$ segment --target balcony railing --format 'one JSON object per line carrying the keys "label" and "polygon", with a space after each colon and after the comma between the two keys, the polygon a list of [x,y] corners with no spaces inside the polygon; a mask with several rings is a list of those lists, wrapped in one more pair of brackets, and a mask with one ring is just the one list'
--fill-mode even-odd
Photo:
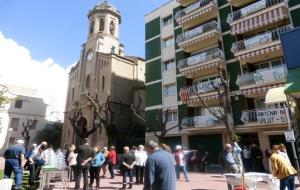
{"label": "balcony railing", "polygon": [[232,46],[231,50],[234,54],[235,53],[246,50],[261,46],[262,45],[269,43],[270,43],[273,41],[279,40],[280,34],[281,33],[287,31],[291,29],[291,27],[292,26],[288,25],[265,33],[257,35],[253,37],[243,40],[233,43]]}
{"label": "balcony railing", "polygon": [[213,126],[222,125],[223,122],[222,121],[218,119],[213,116],[209,115],[205,116],[202,116],[186,117],[182,119],[181,125],[183,128],[184,129],[189,128],[208,127]]}
{"label": "balcony railing", "polygon": [[197,36],[212,30],[216,29],[220,29],[220,27],[218,23],[214,20],[199,26],[193,29],[183,33],[176,38],[177,45],[184,41],[191,39]]}
{"label": "balcony railing", "polygon": [[256,123],[257,124],[279,124],[286,123],[287,121],[285,110],[285,108],[281,108],[276,108],[249,110],[243,111],[242,114],[241,121],[242,121],[246,124]]}
{"label": "balcony railing", "polygon": [[243,8],[233,12],[228,15],[227,20],[227,21],[229,24],[233,22],[246,17],[254,13],[270,7],[274,6],[283,2],[288,2],[288,0],[261,0],[259,1],[254,3]]}
{"label": "balcony railing", "polygon": [[193,86],[184,87],[180,90],[186,90],[187,93],[188,91],[189,97],[194,96],[198,95],[196,94],[211,92],[216,90],[216,88],[220,88],[222,83],[221,84],[221,80],[218,78],[210,81],[200,82],[195,82]]}
{"label": "balcony railing", "polygon": [[282,81],[286,79],[286,70],[285,65],[281,66],[280,66],[269,69],[261,69],[251,73],[247,73],[239,75],[238,75],[237,79],[236,84],[241,87],[242,86],[253,85],[267,83],[269,82]]}
{"label": "balcony railing", "polygon": [[207,5],[211,2],[215,2],[215,0],[200,0],[196,2],[181,10],[176,13],[175,17],[176,21],[177,21],[184,16],[187,15],[192,12]]}
{"label": "balcony railing", "polygon": [[217,48],[213,48],[205,52],[200,53],[196,55],[190,57],[186,59],[180,60],[179,60],[178,64],[178,68],[181,69],[194,65],[213,60],[218,58],[223,59],[224,59],[224,55],[223,51]]}

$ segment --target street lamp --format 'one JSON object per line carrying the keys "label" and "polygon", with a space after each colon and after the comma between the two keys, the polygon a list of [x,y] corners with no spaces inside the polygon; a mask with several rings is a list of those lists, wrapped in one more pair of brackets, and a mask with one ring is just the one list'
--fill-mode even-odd
{"label": "street lamp", "polygon": [[8,131],[8,137],[7,141],[6,148],[7,149],[9,145],[9,141],[10,139],[11,133],[13,130],[13,128],[9,128]]}

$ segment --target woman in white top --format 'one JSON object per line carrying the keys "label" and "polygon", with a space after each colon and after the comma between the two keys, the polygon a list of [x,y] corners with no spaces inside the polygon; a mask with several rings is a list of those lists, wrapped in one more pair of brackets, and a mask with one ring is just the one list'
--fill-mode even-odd
{"label": "woman in white top", "polygon": [[136,161],[135,167],[136,177],[136,183],[139,184],[143,184],[145,164],[147,159],[147,154],[144,150],[144,146],[143,145],[139,145],[138,148],[138,150],[134,153]]}
{"label": "woman in white top", "polygon": [[[75,145],[71,145],[69,149],[69,155],[67,161],[68,159],[70,169],[69,178],[70,179],[72,180],[70,181],[75,181],[75,170],[77,163],[77,154],[75,153],[74,152],[76,148]],[[73,173],[73,177],[72,175]]]}

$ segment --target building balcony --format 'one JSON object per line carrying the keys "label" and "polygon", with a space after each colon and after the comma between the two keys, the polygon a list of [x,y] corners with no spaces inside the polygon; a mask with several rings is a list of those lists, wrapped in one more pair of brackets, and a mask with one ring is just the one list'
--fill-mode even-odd
{"label": "building balcony", "polygon": [[206,21],[212,20],[212,19],[217,17],[218,13],[218,9],[217,5],[216,0],[199,0],[194,3],[181,10],[176,13],[175,18],[176,22],[180,25],[185,29],[188,29],[198,25]]}
{"label": "building balcony", "polygon": [[198,54],[187,58],[188,59],[179,60],[178,64],[178,68],[180,72],[186,76],[186,78],[194,78],[200,76],[205,76],[211,74],[217,73],[220,68],[223,68],[225,61],[224,55],[223,51],[217,48],[213,48],[205,52],[202,52]]}
{"label": "building balcony", "polygon": [[286,71],[285,66],[278,66],[280,67],[276,67],[269,69],[261,69],[251,73],[247,73],[239,75],[238,75],[236,83],[239,87],[242,94],[243,94],[247,97],[253,98],[258,97],[267,93],[269,89],[274,88],[276,88],[284,85],[286,78]]}
{"label": "building balcony", "polygon": [[189,5],[197,1],[198,0],[177,0],[178,3],[185,7],[188,5]]}
{"label": "building balcony", "polygon": [[211,81],[201,82],[195,82],[193,86],[184,87],[180,90],[179,94],[182,102],[188,104],[188,106],[193,107],[197,107],[202,106],[202,101],[200,100],[203,100],[207,105],[212,106],[218,105],[218,94],[216,90],[222,88],[221,84],[221,80],[219,78]]}
{"label": "building balcony", "polygon": [[212,128],[216,128],[220,127],[225,128],[224,123],[220,120],[211,115],[206,115],[202,116],[186,117],[182,119],[181,124],[182,129],[187,130],[198,130]]}
{"label": "building balcony", "polygon": [[233,35],[246,33],[249,32],[256,32],[262,29],[270,28],[276,26],[280,23],[284,23],[284,22],[289,16],[289,9],[288,4],[286,0],[261,0],[243,8],[233,12],[228,15],[227,21],[231,27],[231,32]]}
{"label": "building balcony", "polygon": [[235,7],[240,7],[248,4],[254,1],[255,0],[227,0],[228,3]]}
{"label": "building balcony", "polygon": [[238,60],[240,60],[242,64],[247,63],[255,63],[276,58],[283,56],[283,50],[282,52],[281,42],[279,38],[280,37],[280,33],[287,31],[291,29],[291,26],[288,25],[262,34],[259,34],[253,37],[233,43],[232,46],[231,51],[233,52],[234,56],[238,58]]}
{"label": "building balcony", "polygon": [[176,38],[176,41],[179,47],[183,49],[186,52],[192,52],[203,48],[206,47],[212,46],[213,44],[217,44],[222,34],[221,33],[220,27],[218,23],[214,20],[187,31],[183,33]]}
{"label": "building balcony", "polygon": [[281,107],[279,108],[270,108],[260,109],[250,110],[246,110],[242,112],[241,120],[244,124],[245,125],[251,126],[256,126],[258,125],[270,127],[270,125],[285,125],[287,124],[287,120],[285,110],[286,109]]}

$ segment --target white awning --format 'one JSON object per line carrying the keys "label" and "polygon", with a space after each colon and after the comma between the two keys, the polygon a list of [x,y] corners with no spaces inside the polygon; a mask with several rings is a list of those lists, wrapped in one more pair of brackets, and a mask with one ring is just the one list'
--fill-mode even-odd
{"label": "white awning", "polygon": [[278,88],[273,88],[269,89],[266,95],[265,99],[265,103],[267,104],[271,104],[276,103],[285,102],[287,101],[286,96],[284,93],[284,87],[276,87]]}

